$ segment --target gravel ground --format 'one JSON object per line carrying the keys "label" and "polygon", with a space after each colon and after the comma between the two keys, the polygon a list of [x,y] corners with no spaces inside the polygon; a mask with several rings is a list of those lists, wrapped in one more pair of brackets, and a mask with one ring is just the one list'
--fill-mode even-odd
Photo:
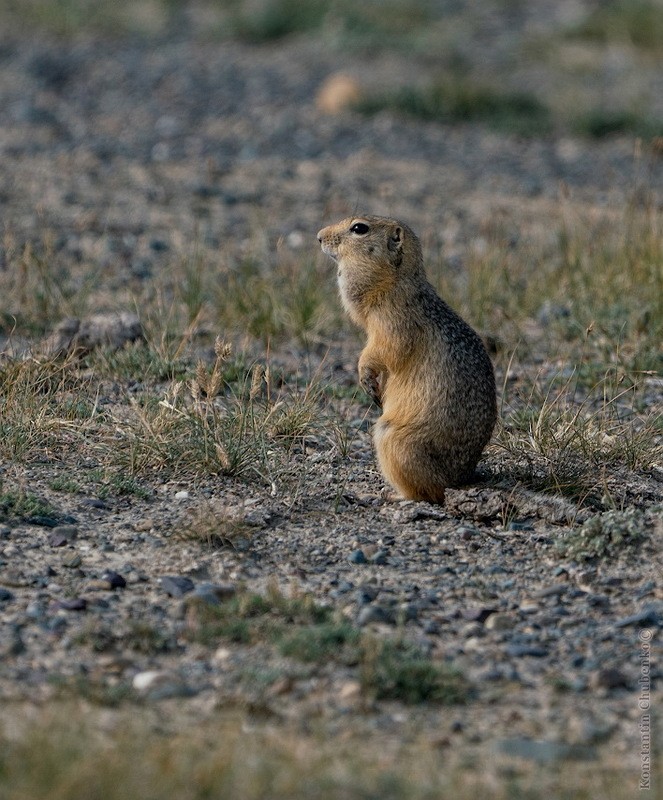
{"label": "gravel ground", "polygon": [[[332,731],[351,725],[400,734],[413,723],[452,749],[497,743],[527,757],[557,759],[558,751],[531,755],[520,739],[571,745],[580,759],[605,746],[635,772],[640,766],[638,694],[643,640],[657,636],[663,620],[661,565],[660,473],[623,475],[648,537],[639,549],[589,566],[558,555],[557,541],[583,518],[566,502],[494,482],[450,494],[446,508],[384,501],[365,423],[358,421],[348,460],[315,445],[292,457],[307,464],[305,484],[282,493],[228,479],[160,484],[151,498],[62,495],[47,487],[60,474],[58,464],[2,465],[3,473],[51,501],[59,516],[0,527],[0,695],[4,709],[50,700],[78,679],[107,688],[127,686],[152,702],[180,703],[206,715],[230,696],[263,702],[275,717],[302,727],[310,718],[322,718]],[[519,229],[545,230],[562,190],[589,209],[618,208],[638,192],[663,186],[663,160],[646,150],[638,158],[628,137],[595,142],[560,135],[530,142],[469,125],[450,127],[380,116],[324,115],[314,103],[324,78],[342,69],[373,85],[416,77],[418,64],[406,55],[344,55],[301,39],[261,47],[230,43],[202,43],[175,36],[149,45],[140,41],[61,43],[51,39],[0,37],[0,210],[6,237],[38,243],[50,235],[64,257],[101,266],[99,308],[109,308],[132,287],[161,274],[171,256],[197,238],[222,252],[240,252],[258,241],[276,242],[317,259],[315,231],[356,208],[403,217],[450,259],[472,241],[492,214],[500,213]],[[296,588],[334,607],[358,626],[386,635],[397,627],[436,659],[456,664],[472,687],[471,703],[450,710],[428,705],[405,711],[398,703],[365,704],[355,690],[356,672],[333,663],[268,688],[242,683],[241,676],[262,658],[254,647],[207,648],[187,638],[191,596],[204,603],[243,586],[262,592],[272,582],[286,594]],[[233,548],[215,548],[179,536],[191,516],[204,510],[238,519],[247,533]],[[351,383],[357,338],[336,345],[345,379]],[[146,644],[135,631],[141,621],[161,637]],[[492,476],[499,475],[499,456],[487,459]],[[652,654],[652,679],[660,679],[660,666]]]}

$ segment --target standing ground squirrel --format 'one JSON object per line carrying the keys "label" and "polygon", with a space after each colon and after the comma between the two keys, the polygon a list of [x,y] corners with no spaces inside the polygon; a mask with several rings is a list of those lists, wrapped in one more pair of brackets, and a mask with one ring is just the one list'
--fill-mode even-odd
{"label": "standing ground squirrel", "polygon": [[497,417],[495,381],[492,365],[481,339],[438,295],[426,278],[420,242],[409,226],[389,218],[366,216],[352,217],[318,231],[322,250],[337,262],[339,287],[343,305],[353,321],[367,332],[367,342],[358,363],[360,384],[383,410],[373,432],[378,462],[386,479],[406,498],[443,503],[445,487],[470,483],[481,452],[490,439]]}

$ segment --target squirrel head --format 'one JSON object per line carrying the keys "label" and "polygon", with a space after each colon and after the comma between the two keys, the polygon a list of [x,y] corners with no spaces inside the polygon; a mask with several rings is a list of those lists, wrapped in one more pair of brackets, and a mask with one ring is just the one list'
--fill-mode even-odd
{"label": "squirrel head", "polygon": [[323,251],[337,262],[339,286],[343,303],[352,318],[360,324],[364,323],[366,314],[373,308],[384,304],[393,290],[400,295],[410,284],[415,285],[423,275],[423,263],[420,243],[413,231],[404,223],[388,218],[368,215],[351,217],[319,231],[318,238]]}

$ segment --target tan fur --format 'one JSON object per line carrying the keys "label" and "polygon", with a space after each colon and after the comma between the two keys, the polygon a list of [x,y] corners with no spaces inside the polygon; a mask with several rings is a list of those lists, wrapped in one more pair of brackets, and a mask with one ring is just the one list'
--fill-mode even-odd
{"label": "tan fur", "polygon": [[425,276],[420,241],[407,225],[388,218],[358,215],[322,229],[317,235],[324,252],[337,261],[339,288],[343,305],[353,321],[364,329],[368,337],[358,365],[360,383],[382,409],[373,434],[379,465],[386,479],[407,499],[443,502],[445,488],[470,482],[482,451],[489,440],[496,420],[496,397],[493,367],[479,336],[438,295]]}

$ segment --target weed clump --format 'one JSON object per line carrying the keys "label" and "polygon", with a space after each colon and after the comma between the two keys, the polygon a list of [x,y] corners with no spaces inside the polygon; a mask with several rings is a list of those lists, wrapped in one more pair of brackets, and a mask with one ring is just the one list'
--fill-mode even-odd
{"label": "weed clump", "polygon": [[385,109],[426,120],[447,123],[482,122],[497,130],[528,136],[544,134],[549,131],[551,125],[549,109],[533,95],[522,93],[505,93],[489,87],[459,80],[442,80],[423,88],[405,87],[392,93],[365,99],[360,106],[360,110],[372,114]]}
{"label": "weed clump", "polygon": [[448,705],[465,703],[469,693],[469,685],[460,672],[451,666],[441,663],[436,663],[418,648],[412,645],[388,640],[380,641],[369,640],[365,642],[360,672],[362,691],[375,699],[396,700],[409,704],[432,702]]}
{"label": "weed clump", "polygon": [[564,555],[585,562],[593,558],[614,557],[623,549],[637,545],[645,539],[647,527],[644,513],[637,509],[631,508],[624,511],[609,511],[598,514],[585,521],[581,527],[570,534],[561,544],[561,549]]}

